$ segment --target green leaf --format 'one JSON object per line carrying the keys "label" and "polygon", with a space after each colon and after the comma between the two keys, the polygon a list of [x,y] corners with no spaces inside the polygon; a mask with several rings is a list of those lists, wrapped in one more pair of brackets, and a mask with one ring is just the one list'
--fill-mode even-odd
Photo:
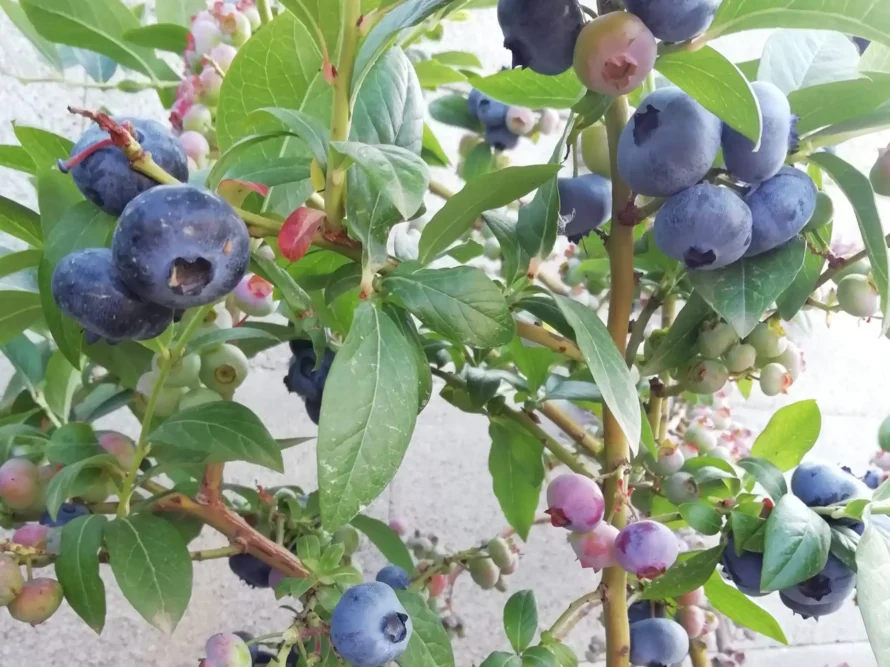
{"label": "green leaf", "polygon": [[364,81],[374,63],[394,41],[401,30],[417,25],[436,11],[448,5],[452,0],[406,0],[387,13],[371,30],[362,43],[356,58],[351,88],[353,99],[363,86]]}
{"label": "green leaf", "polygon": [[299,537],[297,541],[297,555],[302,561],[317,562],[321,556],[321,545],[318,536],[311,534]]}
{"label": "green leaf", "polygon": [[857,70],[859,56],[856,45],[845,35],[835,31],[788,29],[772,31],[764,46],[756,80],[771,82],[790,97],[791,92],[834,82],[855,79],[859,76]]}
{"label": "green leaf", "polygon": [[274,261],[262,256],[258,253],[253,253],[251,260],[251,265],[257,273],[273,284],[280,292],[282,297],[295,317],[311,309],[312,305],[310,296],[303,290],[285,269],[281,267]]}
{"label": "green leaf", "polygon": [[134,390],[140,376],[149,370],[153,353],[145,347],[133,342],[125,342],[110,346],[106,341],[91,345],[85,346],[84,351],[87,356],[117,377],[123,387]]}
{"label": "green leaf", "polygon": [[856,561],[856,553],[860,537],[856,531],[849,527],[837,525],[831,525],[831,540],[830,553],[837,558],[852,571],[856,572],[858,568]]}
{"label": "green leaf", "polygon": [[124,35],[127,31],[140,28],[139,19],[120,0],[23,0],[21,4],[31,22],[42,36],[52,42],[82,48],[105,55],[124,66],[151,77],[170,80],[175,73],[149,49],[128,44]]}
{"label": "green leaf", "polygon": [[459,175],[466,181],[472,181],[479,177],[492,172],[496,170],[496,161],[494,151],[487,143],[483,142],[474,146],[465,157],[459,171]]}
{"label": "green leaf", "polygon": [[339,53],[343,6],[343,0],[282,0],[282,5],[296,16],[302,24],[306,26],[321,51],[327,51],[331,63],[336,63]]}
{"label": "green leaf", "polygon": [[722,614],[737,624],[750,629],[787,646],[788,642],[780,625],[769,613],[735,588],[724,581],[719,572],[714,572],[704,585],[705,595],[714,610]]}
{"label": "green leaf", "polygon": [[[252,150],[262,144],[283,138],[286,140],[292,136],[290,132],[278,130],[255,134],[249,134],[233,142],[221,155],[208,174],[205,180],[205,187],[212,190],[217,190],[220,183],[231,170],[244,169],[239,165],[256,163],[262,159],[262,153],[257,157],[257,151]],[[282,159],[277,157],[267,156],[266,159]],[[275,144],[281,146],[281,142]]]}
{"label": "green leaf", "polygon": [[159,23],[172,23],[184,26],[190,26],[191,17],[207,7],[205,0],[156,0],[155,10],[157,19]]}
{"label": "green leaf", "polygon": [[37,176],[37,192],[42,231],[44,240],[49,239],[57,225],[77,204],[85,202],[85,198],[77,187],[70,175],[63,174],[56,168],[45,168],[39,170]]}
{"label": "green leaf", "polygon": [[17,291],[0,291],[0,301],[4,305],[0,315],[0,345],[6,344],[27,329],[39,319],[40,313],[40,295],[31,292]]}
{"label": "green leaf", "polygon": [[480,269],[472,267],[457,267],[445,269],[420,269],[414,263],[402,265],[394,271],[388,273],[381,282],[381,289],[394,297],[406,308],[432,329],[456,341],[483,348],[493,348],[508,343],[514,337],[515,329],[511,315],[503,296],[497,287]]}
{"label": "green leaf", "polygon": [[753,141],[759,143],[762,120],[759,105],[748,80],[736,66],[713,48],[705,46],[698,50],[678,51],[660,56],[656,61],[655,68],[670,81],[682,89],[726,123]]}
{"label": "green leaf", "polygon": [[387,303],[383,308],[399,328],[406,339],[413,348],[418,376],[418,387],[419,409],[422,410],[428,403],[432,394],[432,375],[423,345],[423,339],[418,332],[412,317],[408,312]]}
{"label": "green leaf", "polygon": [[484,77],[473,77],[470,82],[474,88],[491,97],[506,104],[537,109],[541,108],[568,109],[574,106],[587,92],[572,68],[557,76],[549,76],[536,73],[529,69],[505,69],[496,74]]}
{"label": "green leaf", "polygon": [[502,214],[494,211],[489,211],[482,214],[483,220],[498,242],[501,250],[502,262],[502,274],[507,284],[510,285],[520,278],[526,275],[530,261],[527,254],[520,245],[518,235],[516,222]]}
{"label": "green leaf", "polygon": [[50,358],[47,367],[45,378],[45,398],[51,410],[66,423],[71,411],[73,395],[81,383],[80,374],[71,364],[60,351],[56,350]]}
{"label": "green leaf", "polygon": [[715,535],[719,533],[723,524],[721,516],[712,505],[703,502],[701,503],[684,503],[679,506],[679,511],[684,520],[696,531],[705,535]]}
{"label": "green leaf", "polygon": [[[432,129],[426,124],[424,124],[422,142],[422,150],[421,155],[427,163],[433,166],[450,167],[451,163],[444,149]],[[0,153],[0,161],[2,161],[2,153]]]}
{"label": "green leaf", "polygon": [[253,339],[280,342],[280,338],[265,330],[248,326],[234,328],[211,330],[202,333],[191,339],[187,348],[188,352],[200,352],[224,343],[241,340],[249,340]]}
{"label": "green leaf", "polygon": [[0,232],[4,232],[19,239],[32,246],[39,248],[43,246],[43,242],[39,215],[32,210],[10,199],[0,196]]}
{"label": "green leaf", "polygon": [[642,599],[649,600],[662,600],[668,598],[674,598],[694,590],[705,584],[714,572],[721,559],[724,549],[723,544],[707,550],[696,552],[684,560],[677,562],[662,575],[653,580],[644,590],[642,594]]}
{"label": "green leaf", "polygon": [[269,107],[256,110],[252,115],[266,114],[279,120],[287,129],[306,143],[310,151],[322,169],[327,169],[328,146],[330,141],[330,132],[326,126],[313,116],[298,110]]}
{"label": "green leaf", "polygon": [[500,418],[491,418],[489,432],[492,442],[488,463],[493,482],[494,493],[508,522],[523,540],[527,540],[529,531],[534,520],[545,472],[542,458],[543,448],[540,442],[531,434],[513,421]]}
{"label": "green leaf", "polygon": [[412,575],[416,570],[411,555],[401,538],[386,523],[365,515],[359,514],[351,520],[351,524],[357,529],[364,534],[389,562],[400,567]]}
{"label": "green leaf", "polygon": [[875,200],[875,196],[868,178],[854,167],[836,156],[826,152],[812,154],[808,159],[821,167],[828,173],[845,195],[853,207],[871,267],[871,274],[881,296],[881,311],[883,316],[882,333],[886,333],[890,324],[890,260],[880,217]]}
{"label": "green leaf", "polygon": [[804,134],[831,125],[859,117],[878,108],[890,98],[890,74],[871,73],[866,78],[828,83],[794,91],[788,95],[793,113],[798,115],[796,128],[799,133]]}
{"label": "green leaf", "polygon": [[[805,257],[803,266],[790,286],[777,298],[776,303],[781,318],[785,321],[791,321],[804,305],[813,292],[816,284],[826,263],[826,259],[820,255],[808,252]],[[831,238],[833,224],[829,223],[819,232],[827,238]]]}
{"label": "green leaf", "polygon": [[[737,511],[733,511],[730,516],[733,538],[734,536],[734,549],[737,555],[741,556],[744,551],[756,551],[762,554],[763,548],[762,543],[765,531],[766,521],[758,516],[754,516]],[[752,546],[759,546],[759,549],[752,548]],[[759,542],[761,544],[755,545],[755,542]]]}
{"label": "green leaf", "polygon": [[68,159],[74,143],[63,137],[43,129],[16,124],[13,128],[14,133],[19,142],[34,162],[37,172],[50,168],[54,168],[58,159]]}
{"label": "green leaf", "polygon": [[186,544],[175,528],[165,520],[149,515],[141,514],[127,518],[117,518],[105,527],[105,543],[108,550],[110,564],[116,580],[124,596],[146,621],[166,634],[172,634],[188,606],[192,588],[192,564]]}
{"label": "green leaf", "polygon": [[44,378],[49,357],[49,351],[47,347],[38,345],[25,335],[17,335],[11,340],[3,344],[1,351],[20,375],[28,388],[32,393],[39,388]]}
{"label": "green leaf", "polygon": [[751,456],[769,461],[781,471],[786,472],[797,466],[815,444],[821,431],[822,415],[815,400],[803,400],[781,408],[774,413],[766,427],[757,438],[751,450]]}
{"label": "green leaf", "polygon": [[11,0],[0,0],[0,7],[6,14],[15,26],[31,43],[45,60],[55,70],[61,72],[63,68],[63,62],[58,48],[52,43],[40,36],[31,23],[20,4]]}
{"label": "green leaf", "polygon": [[828,524],[818,515],[793,495],[787,493],[778,502],[767,520],[763,568],[761,576],[761,590],[766,591],[780,590],[797,584],[815,575],[825,566],[830,549],[830,530]]}
{"label": "green leaf", "polygon": [[752,476],[766,491],[773,501],[778,502],[787,492],[787,485],[781,470],[772,463],[766,459],[750,457],[739,460],[738,465]]}
{"label": "green leaf", "polygon": [[890,582],[886,575],[887,564],[890,560],[890,535],[872,520],[871,513],[867,512],[865,529],[856,550],[857,576],[857,602],[863,619],[870,644],[880,667],[887,667],[890,663],[890,625],[886,620],[887,608],[890,603]]}
{"label": "green leaf", "polygon": [[539,388],[547,381],[549,372],[550,366],[559,361],[560,357],[557,353],[547,348],[526,346],[521,338],[517,337],[510,342],[509,350],[518,369],[527,379],[529,393],[533,395],[537,394]]}
{"label": "green leaf", "polygon": [[534,591],[530,590],[522,590],[512,595],[508,600],[504,608],[503,622],[505,631],[512,647],[516,653],[521,653],[531,644],[537,631],[538,620],[537,609]]}
{"label": "green leaf", "polygon": [[99,560],[98,553],[103,541],[103,533],[108,520],[103,515],[88,515],[76,518],[62,528],[60,551],[55,563],[55,572],[69,604],[91,629],[100,635],[104,627],[106,614],[106,601],[104,584],[99,574]]}
{"label": "green leaf", "polygon": [[107,454],[102,454],[85,459],[64,467],[52,477],[47,487],[46,494],[46,508],[51,518],[56,519],[59,508],[67,499],[78,496],[86,492],[98,482],[103,474],[103,468],[119,468],[116,458]]}
{"label": "green leaf", "polygon": [[231,461],[243,461],[263,466],[283,473],[283,462],[279,446],[258,417],[247,407],[238,403],[225,401],[210,403],[179,412],[166,420],[150,434],[149,439],[153,446],[153,452],[162,458],[165,452],[184,453],[197,457],[204,463],[219,463]]}
{"label": "green leaf", "polygon": [[525,651],[522,655],[522,667],[558,667],[556,656],[550,651],[548,647],[542,646],[534,646]]}
{"label": "green leaf", "polygon": [[[531,203],[520,208],[516,229],[520,246],[530,258],[543,258],[549,256],[555,243],[559,228],[560,195],[558,189],[558,177],[555,172],[550,179],[543,183],[536,193]],[[567,126],[561,139],[554,148],[549,164],[557,169],[557,174],[561,165],[571,127]]]}
{"label": "green leaf", "polygon": [[559,165],[536,165],[538,166],[511,167],[478,177],[469,183],[442,207],[424,228],[421,236],[419,260],[423,263],[428,263],[470,229],[474,221],[485,211],[505,206],[545,183],[559,171]]}
{"label": "green leaf", "polygon": [[442,123],[452,126],[470,130],[476,132],[482,132],[484,128],[478,118],[471,114],[467,105],[467,98],[457,94],[451,94],[438,97],[430,102],[428,110],[432,118]]}
{"label": "green leaf", "polygon": [[174,24],[157,23],[128,30],[122,34],[124,40],[136,46],[166,51],[178,54],[182,53],[187,49],[189,30],[183,26]]}
{"label": "green leaf", "polygon": [[845,0],[788,0],[779,6],[772,0],[735,0],[721,5],[710,27],[703,36],[699,38],[702,42],[712,40],[720,36],[761,28],[785,28],[834,30],[852,34],[883,43],[890,41],[890,9],[880,0],[863,0],[852,6]]}
{"label": "green leaf", "polygon": [[430,90],[436,90],[441,86],[454,83],[463,83],[467,81],[467,77],[463,74],[452,67],[445,64],[439,61],[430,59],[414,63],[414,68],[421,86],[425,89]]}
{"label": "green leaf", "polygon": [[[411,345],[390,317],[370,303],[364,302],[357,308],[349,334],[337,354],[327,379],[322,405],[317,448],[321,516],[326,530],[335,530],[349,521],[384,489],[399,467],[414,429],[418,403],[418,388],[416,363]],[[352,408],[344,412],[343,405],[348,405]]]}
{"label": "green leaf", "polygon": [[483,661],[480,667],[522,667],[522,659],[518,656],[510,653],[502,652],[493,652]]}
{"label": "green leaf", "polygon": [[554,654],[559,667],[578,667],[579,663],[578,659],[573,650],[564,644],[557,642],[547,644],[547,649]]}
{"label": "green leaf", "polygon": [[590,91],[576,104],[572,107],[572,111],[576,114],[576,121],[573,130],[574,134],[589,127],[600,120],[612,104],[613,98],[609,96],[604,95]]}
{"label": "green leaf", "polygon": [[567,297],[555,296],[556,303],[575,332],[579,348],[607,405],[624,433],[632,452],[636,452],[641,438],[641,410],[637,391],[625,361],[614,344],[608,330],[594,311]]}
{"label": "green leaf", "polygon": [[423,202],[429,182],[429,172],[426,164],[418,155],[397,146],[382,145],[376,146],[353,142],[332,142],[333,147],[340,153],[349,157],[362,169],[372,184],[388,200],[392,203],[405,219],[410,219],[418,210]]}
{"label": "green leaf", "polygon": [[[23,172],[32,176],[36,174],[36,166],[28,153],[23,147],[14,145],[0,145],[0,166]],[[0,0],[1,7],[4,0]]]}
{"label": "green leaf", "polygon": [[699,295],[720,315],[729,323],[741,338],[746,337],[758,324],[762,315],[794,280],[803,265],[807,251],[805,241],[795,239],[772,251],[751,258],[743,258],[724,268],[711,271],[698,270],[689,272],[689,278]]}
{"label": "green leaf", "polygon": [[295,599],[299,599],[311,588],[318,582],[311,578],[302,578],[288,577],[281,580],[277,585],[275,589],[275,596],[277,601],[285,597],[291,597]]}
{"label": "green leaf", "polygon": [[442,623],[438,612],[429,608],[422,598],[415,593],[407,590],[397,590],[396,594],[412,621],[413,631],[405,652],[398,660],[400,667],[454,667],[455,663],[449,636]]}
{"label": "green leaf", "polygon": [[[11,280],[12,286],[30,284],[32,277],[35,284],[35,289],[26,291],[37,291],[35,272],[31,270],[38,266],[43,254],[40,250],[31,249],[14,252],[10,251],[6,248],[0,247],[0,279],[19,274],[18,280]],[[7,280],[1,280],[0,285],[7,284]]]}
{"label": "green leaf", "polygon": [[255,159],[241,162],[232,166],[226,175],[227,178],[268,185],[270,187],[305,181],[311,177],[311,160],[307,157],[284,157],[282,158]]}
{"label": "green leaf", "polygon": [[697,292],[693,292],[671,326],[666,337],[661,341],[652,357],[648,359],[640,370],[641,375],[646,376],[655,375],[672,368],[676,367],[692,356],[696,346],[700,325],[711,312],[710,308]]}
{"label": "green leaf", "polygon": [[80,355],[83,338],[82,326],[64,316],[58,308],[52,296],[51,284],[52,274],[57,264],[65,256],[74,250],[105,246],[116,224],[116,219],[101,211],[90,202],[82,202],[65,214],[47,237],[44,255],[38,270],[38,279],[43,315],[50,331],[58,347],[75,368],[80,368]]}

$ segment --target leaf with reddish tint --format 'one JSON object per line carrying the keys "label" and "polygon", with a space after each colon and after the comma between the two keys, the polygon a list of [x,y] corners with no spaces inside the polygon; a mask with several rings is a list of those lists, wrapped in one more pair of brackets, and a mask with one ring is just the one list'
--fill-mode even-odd
{"label": "leaf with reddish tint", "polygon": [[280,230],[278,238],[279,248],[283,255],[292,262],[299,260],[307,253],[311,245],[313,237],[320,227],[325,217],[324,213],[307,207],[300,207],[289,216]]}
{"label": "leaf with reddish tint", "polygon": [[220,183],[217,189],[218,194],[230,204],[233,206],[240,206],[251,192],[255,193],[265,198],[268,194],[269,190],[269,186],[263,184],[234,179],[224,179]]}

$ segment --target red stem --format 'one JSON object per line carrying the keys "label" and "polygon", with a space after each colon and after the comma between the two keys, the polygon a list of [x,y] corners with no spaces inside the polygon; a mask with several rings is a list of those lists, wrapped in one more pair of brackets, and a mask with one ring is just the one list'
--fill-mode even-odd
{"label": "red stem", "polygon": [[73,156],[66,161],[59,159],[57,163],[59,170],[63,173],[67,174],[70,170],[95,153],[105,148],[110,147],[115,145],[114,139],[108,138],[97,142],[91,145],[79,153]]}

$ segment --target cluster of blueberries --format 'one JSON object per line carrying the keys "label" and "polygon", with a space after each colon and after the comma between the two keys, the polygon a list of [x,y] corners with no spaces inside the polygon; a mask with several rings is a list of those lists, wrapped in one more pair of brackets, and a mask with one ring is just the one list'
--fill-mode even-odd
{"label": "cluster of blueberries", "polygon": [[[161,185],[132,169],[127,158],[102,129],[93,126],[75,144],[71,158],[59,166],[69,172],[84,196],[110,215],[119,217],[110,248],[78,249],[61,259],[54,270],[51,287],[53,297],[62,312],[82,325],[92,340],[104,339],[110,342],[149,339],[161,334],[171,323],[178,311],[215,302],[232,292],[244,276],[249,262],[250,240],[245,224],[230,205],[215,193],[190,185]],[[150,120],[122,118],[115,121],[129,130],[160,167],[179,180],[188,181],[187,157],[180,141],[162,126]]]}
{"label": "cluster of blueberries", "polygon": [[[855,573],[833,554],[829,554],[826,564],[821,571],[809,579],[779,592],[781,600],[786,607],[806,618],[818,618],[838,611],[854,591],[856,579]],[[791,481],[791,492],[809,507],[821,507],[835,505],[854,498],[869,498],[870,492],[868,486],[851,474],[848,470],[819,461],[801,463],[793,473]],[[760,586],[763,563],[763,554],[755,551],[747,551],[730,536],[723,558],[724,572],[744,594],[755,597],[766,595]],[[849,527],[862,535],[863,524],[852,519],[829,520],[829,524]],[[890,522],[884,516],[875,516],[874,520],[884,529],[890,528]]]}
{"label": "cluster of blueberries", "polygon": [[293,355],[288,372],[284,379],[284,383],[290,393],[294,393],[303,398],[308,416],[317,426],[319,422],[323,391],[334,357],[334,353],[326,349],[323,358],[319,364],[312,344],[309,340],[298,339],[290,341],[290,347]]}

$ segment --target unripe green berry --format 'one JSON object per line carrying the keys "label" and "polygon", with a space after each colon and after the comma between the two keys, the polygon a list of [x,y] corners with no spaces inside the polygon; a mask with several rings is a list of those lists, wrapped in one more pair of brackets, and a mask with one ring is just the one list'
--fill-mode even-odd
{"label": "unripe green berry", "polygon": [[179,404],[179,410],[182,411],[205,404],[223,400],[223,397],[218,393],[203,387],[199,387],[188,390],[182,397]]}
{"label": "unripe green berry", "polygon": [[757,356],[756,350],[752,345],[744,343],[738,343],[728,350],[725,357],[725,362],[729,371],[733,373],[741,373],[750,369],[754,366]]}
{"label": "unripe green berry", "polygon": [[[166,379],[165,386],[174,388],[181,387],[187,387],[193,385],[198,379],[201,364],[201,360],[199,355],[195,353],[185,355],[171,366]],[[159,371],[160,355],[155,354],[152,360],[152,369],[156,375]]]}
{"label": "unripe green berry", "polygon": [[462,137],[459,143],[458,151],[460,158],[466,158],[474,148],[484,141],[477,135],[473,134],[467,134]]}
{"label": "unripe green berry", "polygon": [[350,555],[358,551],[360,544],[360,537],[358,532],[352,525],[346,525],[339,529],[332,535],[332,543],[341,543],[344,547],[346,555]]}
{"label": "unripe green berry", "polygon": [[498,579],[495,585],[496,589],[501,592],[507,592],[509,589],[509,585],[506,579],[502,576],[498,578]]}
{"label": "unripe green berry", "polygon": [[770,363],[763,367],[760,372],[760,386],[763,393],[767,396],[776,396],[787,391],[793,382],[792,377],[785,367],[778,363]]}
{"label": "unripe green berry", "polygon": [[653,473],[660,476],[672,475],[681,469],[685,462],[685,457],[683,453],[679,448],[673,447],[661,447],[658,451],[658,455],[656,459],[650,459],[648,466]]}
{"label": "unripe green berry", "polygon": [[754,347],[758,357],[771,359],[781,354],[784,350],[787,344],[784,334],[780,327],[776,327],[766,323],[759,323],[748,337],[745,342]]}
{"label": "unripe green berry", "polygon": [[869,179],[873,188],[875,193],[884,196],[890,196],[890,150],[886,149],[882,149],[878,157],[869,174]]}
{"label": "unripe green berry", "polygon": [[499,569],[509,568],[513,562],[513,554],[506,540],[500,537],[496,537],[489,542],[487,546],[487,551],[492,560]]}
{"label": "unripe green berry", "polygon": [[[162,417],[168,417],[174,414],[178,411],[181,398],[185,390],[179,387],[169,387],[165,386],[159,391],[155,405],[155,416]],[[153,372],[142,374],[137,383],[136,390],[146,401],[152,396],[157,382],[159,378],[157,374]]]}
{"label": "unripe green berry", "polygon": [[879,294],[867,276],[852,274],[843,278],[837,285],[837,298],[840,308],[846,312],[857,317],[869,317],[873,315],[879,306]]}
{"label": "unripe green berry", "polygon": [[485,590],[489,590],[495,587],[500,576],[500,570],[491,558],[476,558],[469,562],[469,570],[472,578],[475,583]]}
{"label": "unripe green berry", "polygon": [[605,125],[601,123],[597,123],[582,131],[580,139],[582,160],[589,171],[607,178],[611,178],[611,167],[607,133]]}
{"label": "unripe green berry", "polygon": [[237,346],[226,344],[203,355],[200,379],[208,388],[224,395],[231,395],[245,380],[249,370],[249,361],[244,353]]}
{"label": "unripe green berry", "polygon": [[501,255],[501,248],[496,238],[488,238],[484,244],[483,249],[485,256],[491,259],[498,259]]}
{"label": "unripe green berry", "polygon": [[717,441],[716,437],[712,431],[702,424],[698,422],[692,422],[686,429],[683,435],[685,442],[693,446],[703,453],[708,453],[717,445]]}
{"label": "unripe green berry", "polygon": [[678,472],[664,479],[662,485],[662,491],[665,497],[673,504],[678,505],[696,501],[699,496],[699,488],[692,474],[684,472]]}
{"label": "unripe green berry", "polygon": [[25,582],[20,569],[16,561],[9,556],[0,554],[0,607],[6,606],[14,600],[22,590]]}
{"label": "unripe green berry", "polygon": [[883,420],[878,431],[878,442],[882,450],[890,452],[890,416],[889,416]]}
{"label": "unripe green berry", "polygon": [[702,359],[692,365],[684,375],[683,380],[687,388],[694,393],[703,394],[714,394],[725,386],[729,376],[728,369],[722,361]]}
{"label": "unripe green berry", "polygon": [[814,231],[819,229],[833,221],[834,209],[833,201],[829,195],[821,191],[817,193],[816,206],[813,214],[803,230],[806,231]]}
{"label": "unripe green berry", "polygon": [[184,115],[182,120],[183,130],[196,132],[204,136],[205,138],[211,136],[213,132],[213,119],[211,111],[205,106],[200,104],[193,104]]}
{"label": "unripe green berry", "polygon": [[771,360],[784,366],[790,375],[793,381],[796,381],[805,367],[803,358],[803,354],[799,348],[792,342],[788,340],[785,350],[779,355]]}
{"label": "unripe green berry", "polygon": [[734,329],[729,324],[720,321],[704,326],[699,335],[698,344],[700,354],[706,359],[718,359],[724,355],[739,339]]}
{"label": "unripe green berry", "polygon": [[871,269],[870,262],[866,259],[862,259],[855,262],[849,262],[845,263],[842,269],[832,276],[832,280],[837,286],[844,277],[852,274],[856,274],[866,276],[870,273]]}
{"label": "unripe green berry", "polygon": [[666,338],[669,332],[668,328],[654,329],[646,339],[644,345],[644,354],[647,358],[652,356],[657,350],[662,341]]}

